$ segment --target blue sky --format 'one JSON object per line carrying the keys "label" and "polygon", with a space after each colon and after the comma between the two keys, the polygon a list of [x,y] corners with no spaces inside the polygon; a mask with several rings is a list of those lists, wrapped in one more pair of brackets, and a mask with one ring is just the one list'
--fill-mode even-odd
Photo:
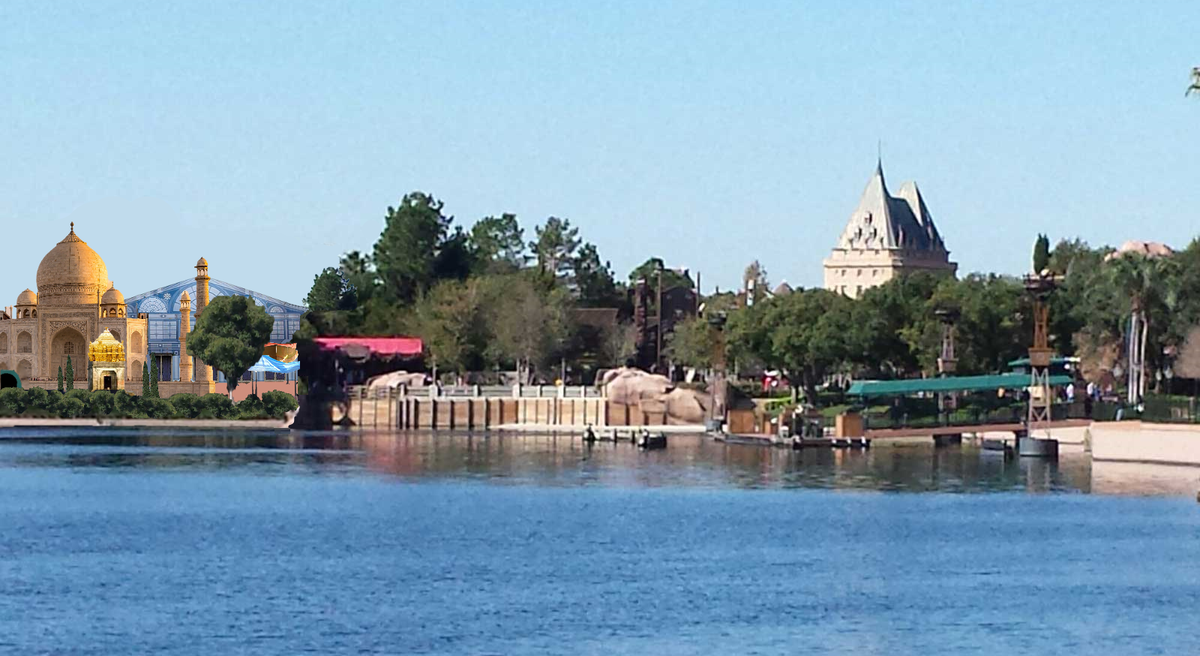
{"label": "blue sky", "polygon": [[874,167],[879,139],[890,187],[915,178],[961,271],[1021,272],[1037,231],[1113,244],[1137,237],[1182,246],[1200,232],[1200,99],[1183,97],[1190,67],[1200,64],[1200,3],[1032,2],[975,3],[791,2],[361,2],[200,3],[0,3],[0,306],[34,285],[38,262],[75,220],[78,233],[104,257],[116,286],[129,296],[194,275],[191,263],[205,255],[214,277],[299,303],[317,271],[347,250],[371,248],[386,208],[410,190],[432,191],[465,226],[488,214],[516,212],[528,233],[549,214],[570,218],[622,276],[650,255],[702,272],[706,289],[736,285],[747,262],[760,259],[773,280],[811,286]]}

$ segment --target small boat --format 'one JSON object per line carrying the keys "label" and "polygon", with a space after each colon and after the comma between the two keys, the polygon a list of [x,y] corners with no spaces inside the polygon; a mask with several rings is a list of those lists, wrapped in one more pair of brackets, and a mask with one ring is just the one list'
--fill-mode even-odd
{"label": "small boat", "polygon": [[656,435],[651,434],[647,431],[643,430],[638,437],[637,442],[638,447],[645,450],[662,449],[667,447],[667,436],[661,432]]}
{"label": "small boat", "polygon": [[868,449],[870,446],[870,440],[864,437],[854,438],[836,438],[793,437],[791,445],[793,449],[797,450],[807,448],[813,448]]}
{"label": "small boat", "polygon": [[981,441],[980,446],[981,450],[987,452],[1000,452],[1007,458],[1014,456],[1014,447],[1008,440],[986,438]]}

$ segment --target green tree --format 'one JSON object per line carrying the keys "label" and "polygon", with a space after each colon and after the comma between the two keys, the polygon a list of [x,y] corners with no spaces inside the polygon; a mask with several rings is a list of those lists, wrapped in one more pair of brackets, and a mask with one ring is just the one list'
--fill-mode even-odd
{"label": "green tree", "polygon": [[65,390],[68,391],[74,389],[74,372],[71,358],[68,354],[64,373],[65,383]]}
{"label": "green tree", "polygon": [[313,285],[305,300],[310,311],[323,312],[353,310],[357,305],[354,289],[341,269],[327,266],[323,271],[315,276]]}
{"label": "green tree", "polygon": [[61,366],[59,366],[57,374],[57,391],[60,393],[64,393],[64,388],[63,371]]}
{"label": "green tree", "polygon": [[[1079,239],[1068,240],[1064,239],[1056,244],[1050,255],[1049,270],[1061,278],[1054,294],[1050,298],[1050,337],[1053,347],[1062,355],[1069,356],[1078,354],[1078,340],[1089,325],[1106,325],[1119,332],[1120,316],[1116,313],[1109,290],[1096,289],[1104,286],[1104,258],[1112,250],[1105,248],[1093,248]],[[1111,297],[1103,300],[1099,296]]]}
{"label": "green tree", "polygon": [[664,290],[679,287],[693,288],[694,284],[687,272],[665,267],[663,260],[657,257],[651,257],[642,264],[632,270],[629,276],[629,281],[631,286],[637,285],[639,281],[643,280],[654,289],[657,285],[658,272],[662,270]]}
{"label": "green tree", "polygon": [[415,305],[410,324],[414,332],[421,337],[433,362],[438,369],[461,372],[482,368],[484,351],[490,336],[486,329],[490,323],[484,315],[483,295],[477,280],[463,281],[444,281],[422,296]]}
{"label": "green tree", "polygon": [[[990,274],[971,274],[961,280],[946,279],[939,287],[928,305],[927,316],[932,317],[933,310],[939,307],[955,307],[960,313],[956,328],[958,368],[960,374],[980,374],[993,373],[1006,370],[1008,362],[1026,356],[1032,337],[1032,309],[1022,282],[1015,278]],[[925,332],[925,367],[928,372],[934,367],[938,347],[940,343],[940,328],[935,321],[930,321]]]}
{"label": "green tree", "polygon": [[460,227],[456,227],[453,232],[449,232],[439,244],[436,256],[433,261],[434,284],[439,280],[465,280],[476,268],[477,257],[469,236]]}
{"label": "green tree", "polygon": [[148,396],[148,398],[159,398],[158,384],[160,375],[158,365],[156,360],[153,360],[150,369]]}
{"label": "green tree", "polygon": [[[1124,253],[1107,261],[1106,266],[1110,284],[1127,299],[1125,315],[1130,317],[1129,332],[1124,332],[1128,343],[1125,350],[1127,357],[1135,357],[1152,370],[1161,370],[1163,366],[1162,346],[1166,345],[1171,325],[1167,318],[1173,314],[1179,300],[1177,285],[1179,279],[1178,260],[1172,257],[1150,257],[1134,253]],[[1147,370],[1143,370],[1143,379],[1132,381],[1131,397],[1140,398],[1145,392]]]}
{"label": "green tree", "polygon": [[513,364],[522,382],[532,382],[537,374],[545,374],[548,380],[550,371],[566,352],[571,331],[570,304],[566,291],[557,286],[537,284],[527,275],[517,274],[489,280],[487,290],[493,334],[493,338],[489,344],[490,360],[499,363]]}
{"label": "green tree", "polygon": [[1051,260],[1049,241],[1048,237],[1043,234],[1039,234],[1035,242],[1033,253],[1033,272],[1039,274],[1044,271],[1049,267]]}
{"label": "green tree", "polygon": [[546,221],[544,225],[535,228],[536,238],[529,245],[536,258],[538,268],[544,274],[557,279],[571,273],[571,266],[581,241],[578,235],[578,228],[572,227],[569,220],[551,216]]}
{"label": "green tree", "polygon": [[143,368],[141,384],[141,394],[142,398],[150,398],[150,381],[151,375],[150,373],[149,362],[143,362]]}
{"label": "green tree", "polygon": [[905,377],[929,370],[936,358],[936,347],[931,347],[924,335],[937,323],[929,304],[936,290],[947,278],[929,274],[917,273],[891,279],[883,284],[866,290],[851,309],[854,319],[847,333],[847,355],[852,362],[866,369],[872,377]]}
{"label": "green tree", "polygon": [[448,234],[453,218],[443,214],[444,203],[423,192],[414,192],[405,196],[397,207],[388,207],[385,219],[385,226],[374,247],[372,261],[385,290],[390,297],[403,304],[411,303],[432,285],[435,275],[435,263],[444,240]]}
{"label": "green tree", "polygon": [[470,239],[484,273],[509,273],[523,268],[528,260],[523,229],[519,226],[516,216],[510,213],[505,213],[500,216],[489,216],[479,220],[471,229]]}
{"label": "green tree", "polygon": [[231,397],[242,375],[258,361],[269,338],[274,324],[274,319],[251,299],[243,296],[232,295],[215,297],[201,314],[187,341],[188,353],[225,374]]}
{"label": "green tree", "polygon": [[817,387],[826,374],[844,366],[849,361],[847,337],[853,318],[851,313],[855,302],[845,296],[816,288],[773,298],[739,310],[730,315],[726,328],[727,343],[731,354],[740,360],[749,356],[766,366],[783,371],[795,387],[802,388],[809,403],[819,405]]}
{"label": "green tree", "polygon": [[355,306],[361,306],[373,299],[379,285],[379,280],[370,256],[365,255],[358,251],[352,251],[345,254],[340,261],[340,271],[348,286],[354,290]]}
{"label": "green tree", "polygon": [[619,292],[614,279],[610,263],[606,261],[602,262],[597,249],[593,244],[585,243],[577,252],[571,267],[574,274],[574,287],[578,303],[581,307],[614,307],[620,304]]}
{"label": "green tree", "polygon": [[703,318],[691,317],[677,324],[673,333],[668,339],[666,348],[668,356],[675,363],[699,369],[710,369],[713,365],[713,359],[719,338],[716,328]]}

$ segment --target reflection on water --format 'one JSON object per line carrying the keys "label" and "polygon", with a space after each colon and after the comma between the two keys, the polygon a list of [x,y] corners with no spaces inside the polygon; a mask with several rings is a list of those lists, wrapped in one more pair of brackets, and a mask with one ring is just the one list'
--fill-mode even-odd
{"label": "reflection on water", "polygon": [[800,451],[723,444],[699,435],[672,435],[668,450],[643,452],[628,444],[584,444],[577,436],[542,434],[469,434],[248,431],[172,431],[137,429],[37,429],[9,430],[0,441],[0,467],[31,467],[253,470],[262,474],[301,471],[330,474],[356,473],[405,478],[473,479],[502,483],[552,486],[810,488],[900,491],[983,492],[1011,491],[1159,495],[1193,495],[1200,486],[1200,476],[1194,468],[1092,463],[1085,452],[1065,448],[1058,461],[1011,459],[967,445],[942,449],[925,446],[878,447],[866,451],[813,449]]}
{"label": "reflection on water", "polygon": [[1152,464],[1097,461],[1092,463],[1091,477],[1093,492],[1100,494],[1133,495],[1162,494],[1160,495],[1195,495],[1200,488],[1200,468],[1188,466],[1179,466]]}
{"label": "reflection on water", "polygon": [[[1183,654],[1195,652],[1194,609],[1200,594],[1200,507],[1190,499],[1105,497],[1088,493],[1189,494],[1185,473],[1090,465],[1084,453],[1064,453],[1058,461],[1010,460],[968,447],[790,451],[719,444],[699,436],[673,437],[666,451],[641,452],[627,444],[586,446],[569,436],[119,431],[110,429],[0,433],[0,654],[514,654],[894,654],[1007,656],[1058,653]],[[845,493],[862,490],[990,494]]]}

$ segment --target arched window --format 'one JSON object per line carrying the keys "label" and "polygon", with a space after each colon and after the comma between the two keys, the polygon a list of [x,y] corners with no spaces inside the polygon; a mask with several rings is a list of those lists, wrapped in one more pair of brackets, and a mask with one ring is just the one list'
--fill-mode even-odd
{"label": "arched window", "polygon": [[7,333],[0,333],[0,354],[8,352],[8,337]]}
{"label": "arched window", "polygon": [[18,334],[17,341],[17,353],[32,353],[32,339],[30,333],[26,332],[22,332]]}
{"label": "arched window", "polygon": [[32,311],[32,316],[33,318],[37,318],[37,311],[36,309]]}
{"label": "arched window", "polygon": [[74,347],[74,343],[70,341],[64,342],[63,353],[66,355],[74,355],[75,353]]}
{"label": "arched window", "polygon": [[27,309],[24,311],[23,318],[29,318],[30,316],[30,310]]}
{"label": "arched window", "polygon": [[136,331],[132,333],[130,341],[130,348],[132,353],[142,353],[142,337],[140,332]]}
{"label": "arched window", "polygon": [[108,311],[106,309],[102,309],[101,314],[101,318],[107,318],[108,315]]}
{"label": "arched window", "polygon": [[21,379],[27,380],[32,378],[32,366],[29,360],[23,360],[17,364],[16,372]]}

